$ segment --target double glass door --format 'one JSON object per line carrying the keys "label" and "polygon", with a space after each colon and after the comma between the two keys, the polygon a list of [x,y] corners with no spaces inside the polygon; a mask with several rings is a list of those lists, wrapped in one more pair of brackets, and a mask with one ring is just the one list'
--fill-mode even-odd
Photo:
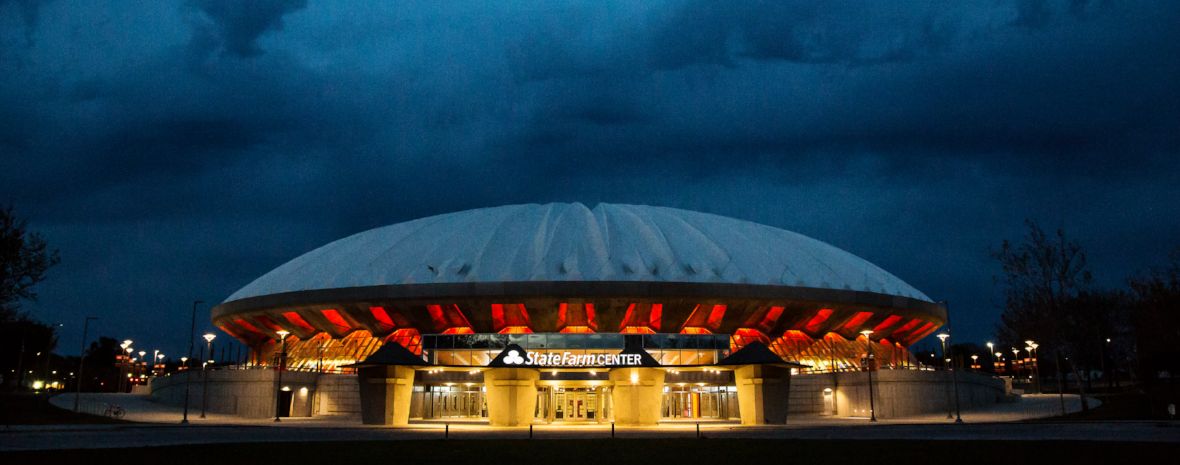
{"label": "double glass door", "polygon": [[724,386],[690,386],[672,388],[664,393],[662,401],[662,416],[666,418],[703,418],[726,419],[737,415],[737,399],[736,392],[731,392]]}
{"label": "double glass door", "polygon": [[544,389],[538,392],[536,417],[545,421],[570,422],[586,421],[590,422],[601,421],[606,418],[605,390],[592,388],[567,388],[558,387]]}
{"label": "double glass door", "polygon": [[422,418],[476,418],[486,416],[485,397],[479,389],[460,389],[456,387],[445,387],[433,386],[434,389],[424,392]]}

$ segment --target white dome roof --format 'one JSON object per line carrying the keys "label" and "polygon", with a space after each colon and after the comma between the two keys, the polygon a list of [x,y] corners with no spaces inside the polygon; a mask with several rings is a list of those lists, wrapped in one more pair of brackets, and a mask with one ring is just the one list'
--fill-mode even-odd
{"label": "white dome roof", "polygon": [[450,213],[377,228],[334,241],[283,264],[231,295],[225,302],[285,292],[397,284],[541,281],[650,281],[795,286],[871,292],[931,301],[926,295],[886,271],[854,255],[817,240],[796,233],[751,222],[709,214],[662,207],[602,204],[590,209],[581,204],[513,205]]}

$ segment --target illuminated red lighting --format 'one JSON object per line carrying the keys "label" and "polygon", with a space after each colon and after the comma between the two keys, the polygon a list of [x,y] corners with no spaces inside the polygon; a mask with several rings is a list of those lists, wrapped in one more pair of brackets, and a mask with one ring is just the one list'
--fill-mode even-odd
{"label": "illuminated red lighting", "polygon": [[269,329],[273,332],[276,331],[283,330],[283,328],[274,321],[265,315],[255,315],[253,319]]}
{"label": "illuminated red lighting", "polygon": [[738,328],[731,336],[730,345],[731,343],[731,350],[736,351],[750,343],[755,341],[770,345],[770,340],[768,336],[760,330],[752,328]]}
{"label": "illuminated red lighting", "polygon": [[[492,304],[491,309],[494,329],[501,334],[522,334],[531,333],[529,317],[526,309],[523,304]],[[510,332],[506,332],[506,328],[514,328]]]}
{"label": "illuminated red lighting", "polygon": [[873,313],[871,312],[858,312],[842,326],[842,330],[849,330],[854,331],[860,329],[860,325],[861,325],[870,318],[872,317]]}
{"label": "illuminated red lighting", "polygon": [[305,333],[313,333],[317,330],[307,322],[296,312],[291,311],[283,313],[284,318],[290,323],[300,328]]}
{"label": "illuminated red lighting", "polygon": [[680,332],[680,334],[713,334],[708,328],[696,327],[684,327]]}
{"label": "illuminated red lighting", "polygon": [[879,324],[873,328],[874,333],[880,333],[896,324],[902,320],[902,317],[897,315],[891,315]]}
{"label": "illuminated red lighting", "polygon": [[592,328],[585,326],[565,326],[558,332],[562,333],[585,334],[591,334],[596,332]]}
{"label": "illuminated red lighting", "polygon": [[242,318],[234,320],[237,325],[251,332],[259,334],[266,334]]}
{"label": "illuminated red lighting", "polygon": [[427,305],[427,309],[436,330],[440,330],[444,334],[473,334],[472,326],[456,304],[448,304],[444,306],[434,304]]}
{"label": "illuminated red lighting", "polygon": [[[560,333],[591,333],[596,332],[597,326],[594,307],[592,303],[570,304],[564,302],[559,303],[557,327]],[[581,328],[577,329],[567,330],[566,328]]]}
{"label": "illuminated red lighting", "polygon": [[825,309],[819,309],[815,315],[804,325],[804,330],[810,333],[817,333],[821,330],[821,325],[834,314],[832,309],[823,308]]}
{"label": "illuminated red lighting", "polygon": [[342,334],[349,332],[352,328],[352,327],[336,309],[322,309],[321,313],[335,328],[337,333]]}
{"label": "illuminated red lighting", "polygon": [[746,328],[747,327],[760,329],[763,333],[769,333],[773,328],[783,313],[785,308],[781,306],[773,306],[764,310],[760,318],[757,318],[757,321],[747,322]]}
{"label": "illuminated red lighting", "polygon": [[657,333],[660,329],[662,314],[662,304],[657,303],[649,304],[642,304],[630,303],[624,315],[620,328],[620,332],[626,332],[627,328],[648,328],[642,333]]}
{"label": "illuminated red lighting", "polygon": [[402,328],[394,331],[389,335],[384,338],[383,342],[394,342],[402,346],[416,355],[421,355],[421,339],[419,331],[413,328]]}
{"label": "illuminated red lighting", "polygon": [[644,326],[624,326],[620,331],[620,333],[625,334],[655,334],[656,332],[652,328]]}
{"label": "illuminated red lighting", "polygon": [[906,337],[907,345],[911,344],[929,335],[939,328],[940,325],[932,322],[927,323],[919,329],[913,332],[910,336]]}
{"label": "illuminated red lighting", "polygon": [[396,326],[386,310],[382,307],[376,306],[372,306],[369,310],[376,321],[382,326],[382,330],[387,330],[392,329]]}
{"label": "illuminated red lighting", "polygon": [[913,319],[904,325],[898,328],[891,333],[890,336],[895,337],[901,337],[906,333],[916,328],[920,324],[924,322],[919,319]]}

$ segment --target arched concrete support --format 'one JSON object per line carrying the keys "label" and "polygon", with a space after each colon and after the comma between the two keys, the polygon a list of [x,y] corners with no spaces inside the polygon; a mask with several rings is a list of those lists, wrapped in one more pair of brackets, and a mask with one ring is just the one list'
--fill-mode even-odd
{"label": "arched concrete support", "polygon": [[616,368],[609,371],[609,377],[615,386],[612,392],[612,403],[614,410],[615,423],[619,425],[657,425],[660,419],[661,398],[665,377],[665,370],[653,368]]}
{"label": "arched concrete support", "polygon": [[790,369],[771,365],[741,365],[734,370],[735,380],[737,387],[740,416],[742,425],[785,424],[788,417],[790,381]]}
{"label": "arched concrete support", "polygon": [[408,425],[410,407],[415,369],[403,366],[369,366],[358,369],[358,380],[361,400],[362,422],[366,424],[379,424],[399,426]]}
{"label": "arched concrete support", "polygon": [[484,382],[486,389],[486,396],[489,424],[493,426],[524,426],[532,423],[536,407],[537,391],[536,383],[540,377],[540,372],[534,369],[522,368],[493,368],[484,372]]}

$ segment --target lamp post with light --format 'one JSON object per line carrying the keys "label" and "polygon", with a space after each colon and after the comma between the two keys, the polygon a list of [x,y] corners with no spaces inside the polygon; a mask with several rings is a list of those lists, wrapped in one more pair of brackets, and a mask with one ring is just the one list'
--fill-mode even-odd
{"label": "lamp post with light", "polygon": [[146,351],[140,350],[138,353],[140,357],[139,356],[139,361],[145,365],[145,370],[143,371],[135,370],[137,371],[139,376],[135,377],[138,378],[144,375],[148,364],[145,360]]}
{"label": "lamp post with light", "polygon": [[1041,394],[1041,380],[1039,374],[1039,363],[1038,350],[1039,344],[1034,341],[1030,340],[1025,342],[1029,344],[1031,358],[1033,375],[1035,382],[1035,387],[1038,394]]}
{"label": "lamp post with light", "polygon": [[286,343],[285,339],[289,332],[285,330],[279,330],[275,332],[279,337],[281,346],[277,368],[276,386],[275,395],[276,398],[275,407],[276,408],[274,422],[280,422],[281,404],[282,397],[281,393],[282,381],[282,374],[284,369],[286,352],[285,351]]}
{"label": "lamp post with light", "polygon": [[[957,370],[954,369],[951,357],[947,356],[947,340],[950,336],[948,332],[944,332],[937,336],[942,342],[945,360],[948,365],[948,369],[951,375],[952,381],[954,400],[954,415],[955,423],[963,423],[961,416],[961,411],[958,388],[957,381]],[[952,418],[949,409],[950,405],[948,405],[948,419]]]}
{"label": "lamp post with light", "polygon": [[[942,352],[942,357],[944,364],[944,370],[949,371],[949,360],[946,340],[949,338],[949,333],[943,332],[936,336],[940,341]],[[952,402],[949,382],[945,390],[947,394],[947,419],[953,419],[954,417],[951,410]]]}
{"label": "lamp post with light", "polygon": [[988,353],[990,360],[991,364],[992,372],[995,372],[996,359],[992,356],[995,352],[993,343],[989,341],[985,344],[988,348]]}
{"label": "lamp post with light", "polygon": [[195,318],[197,306],[204,302],[199,300],[193,300],[192,307],[190,333],[188,339],[189,344],[187,357],[181,359],[185,362],[186,369],[185,378],[185,392],[183,416],[180,424],[189,424],[187,419],[189,407],[191,379],[191,371],[187,369],[187,360],[192,359],[195,334]]}
{"label": "lamp post with light", "polygon": [[[202,419],[206,418],[206,413],[208,401],[208,374],[207,369],[208,361],[203,361],[202,366],[202,392],[202,409],[200,417]],[[216,335],[212,333],[207,333],[202,336],[207,343],[208,354],[212,355],[212,343]]]}
{"label": "lamp post with light", "polygon": [[1013,367],[1013,374],[1012,376],[1015,383],[1016,378],[1019,373],[1019,369],[1015,365],[1019,359],[1019,349],[1013,347],[1011,350],[1013,354],[1013,358],[1010,363]]}
{"label": "lamp post with light", "polygon": [[133,340],[127,339],[120,344],[121,350],[120,355],[122,359],[119,364],[119,381],[117,387],[119,392],[123,392],[123,387],[126,377],[124,373],[125,370],[129,371],[129,367],[130,353],[134,350],[130,347],[133,343]]}
{"label": "lamp post with light", "polygon": [[877,420],[875,416],[875,404],[872,373],[873,371],[873,363],[874,353],[870,336],[874,331],[866,329],[859,333],[866,337],[867,355],[867,364],[869,390],[870,410],[870,422],[876,422]]}

